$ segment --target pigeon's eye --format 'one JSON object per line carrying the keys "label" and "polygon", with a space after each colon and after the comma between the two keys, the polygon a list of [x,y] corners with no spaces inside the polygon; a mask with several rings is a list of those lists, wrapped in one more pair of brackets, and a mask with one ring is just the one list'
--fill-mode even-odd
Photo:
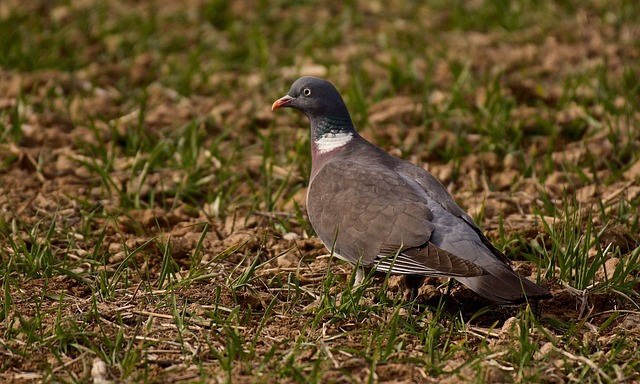
{"label": "pigeon's eye", "polygon": [[303,95],[306,96],[310,96],[311,94],[311,89],[307,88],[304,88],[303,91]]}

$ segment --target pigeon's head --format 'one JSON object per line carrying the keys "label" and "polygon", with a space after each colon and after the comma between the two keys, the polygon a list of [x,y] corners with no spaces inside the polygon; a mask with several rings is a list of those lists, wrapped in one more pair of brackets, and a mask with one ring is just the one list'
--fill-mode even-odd
{"label": "pigeon's head", "polygon": [[328,81],[320,78],[312,77],[301,77],[293,83],[287,95],[275,101],[272,106],[272,110],[288,107],[296,109],[304,113],[310,118],[314,118],[326,116],[349,116],[346,106],[342,98],[336,88]]}

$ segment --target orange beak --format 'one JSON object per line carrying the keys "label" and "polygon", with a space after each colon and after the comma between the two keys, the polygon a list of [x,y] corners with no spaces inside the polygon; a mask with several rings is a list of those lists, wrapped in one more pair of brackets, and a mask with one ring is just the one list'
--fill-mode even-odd
{"label": "orange beak", "polygon": [[288,95],[286,95],[281,98],[275,101],[272,105],[272,106],[271,110],[274,111],[281,108],[286,107],[294,98]]}

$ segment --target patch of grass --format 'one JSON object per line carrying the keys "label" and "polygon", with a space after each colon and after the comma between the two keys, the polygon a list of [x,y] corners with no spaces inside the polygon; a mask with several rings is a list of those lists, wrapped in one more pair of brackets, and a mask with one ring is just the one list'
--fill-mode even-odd
{"label": "patch of grass", "polygon": [[[204,1],[193,7],[167,2],[5,2],[0,10],[0,187],[0,381],[33,380],[62,382],[203,380],[272,382],[501,381],[637,381],[640,247],[638,172],[640,146],[636,24],[640,9],[634,1],[592,2],[389,2],[306,3]],[[310,171],[308,124],[304,116],[269,113],[272,100],[284,94],[295,77],[311,74],[327,77],[341,90],[359,130],[381,139],[378,144],[437,172],[465,207],[481,202],[475,218],[523,272],[548,285],[555,297],[539,307],[489,308],[461,287],[444,300],[404,300],[401,287],[389,276],[356,286],[351,268],[335,258],[319,257],[324,251],[307,220],[303,198]],[[385,119],[373,120],[372,111],[380,102],[388,103]],[[439,281],[431,288],[444,291]]]}

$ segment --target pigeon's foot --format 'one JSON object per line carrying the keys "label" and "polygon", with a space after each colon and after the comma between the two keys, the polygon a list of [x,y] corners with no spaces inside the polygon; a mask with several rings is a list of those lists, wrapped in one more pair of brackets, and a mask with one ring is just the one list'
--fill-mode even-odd
{"label": "pigeon's foot", "polygon": [[406,301],[412,301],[417,299],[420,295],[420,289],[425,279],[423,276],[411,275],[404,275],[401,280],[401,284],[403,292],[403,299]]}

